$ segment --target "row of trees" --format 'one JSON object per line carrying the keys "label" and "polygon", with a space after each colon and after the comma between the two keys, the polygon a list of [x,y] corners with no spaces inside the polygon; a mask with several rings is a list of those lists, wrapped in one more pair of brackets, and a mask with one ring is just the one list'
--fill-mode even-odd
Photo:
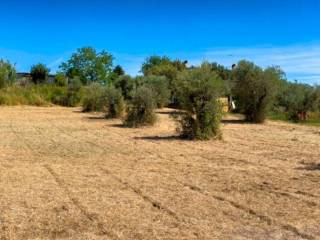
{"label": "row of trees", "polygon": [[[155,112],[155,108],[172,104],[172,95],[174,94],[175,101],[177,105],[182,111],[174,117],[178,124],[177,129],[182,137],[193,139],[202,139],[219,138],[221,134],[219,126],[222,114],[220,105],[218,99],[224,92],[224,82],[212,68],[209,63],[203,63],[200,67],[188,69],[178,72],[173,82],[170,83],[169,79],[165,76],[146,75],[134,78],[125,75],[121,76],[111,84],[104,86],[100,84],[91,84],[87,89],[83,103],[83,107],[84,111],[105,111],[107,118],[124,116],[124,125],[130,127],[137,127],[154,124],[157,120]],[[122,107],[126,104],[126,108]]]}
{"label": "row of trees", "polygon": [[[263,122],[270,111],[285,113],[292,120],[306,120],[308,111],[320,111],[320,88],[294,82],[288,82],[283,71],[277,67],[269,67],[264,69],[248,61],[240,61],[231,68],[215,63],[204,62],[198,67],[193,66],[188,67],[188,61],[172,60],[167,57],[152,56],[143,63],[141,69],[142,76],[134,77],[125,74],[124,70],[119,66],[113,67],[113,56],[105,51],[98,52],[91,47],[78,49],[67,62],[61,64],[60,71],[56,76],[55,81],[56,85],[66,88],[66,92],[54,98],[56,103],[61,103],[68,106],[73,106],[81,99],[79,93],[84,87],[85,93],[83,105],[85,111],[106,111],[108,117],[118,117],[123,116],[126,108],[125,125],[134,127],[154,123],[156,119],[154,112],[155,107],[172,106],[181,110],[181,114],[175,116],[180,134],[188,138],[207,139],[221,136],[219,125],[222,115],[219,97],[226,96],[235,101],[237,107],[236,111],[243,113],[247,121],[259,123]],[[0,88],[14,83],[15,69],[9,62],[0,61]],[[50,71],[44,64],[38,64],[31,68],[32,84],[38,84],[45,83]]]}
{"label": "row of trees", "polygon": [[301,120],[307,120],[309,116],[308,117],[308,113],[313,112],[320,112],[320,86],[311,86],[307,84],[302,84],[297,82],[293,82],[281,81],[277,87],[278,87],[273,105],[271,110],[277,113],[277,112],[281,113],[285,112],[288,118],[289,119],[297,122]]}

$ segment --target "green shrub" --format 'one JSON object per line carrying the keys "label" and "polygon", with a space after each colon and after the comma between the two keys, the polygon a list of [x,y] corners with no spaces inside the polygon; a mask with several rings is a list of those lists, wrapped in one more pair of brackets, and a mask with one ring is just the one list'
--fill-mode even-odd
{"label": "green shrub", "polygon": [[237,105],[241,112],[245,114],[246,120],[251,122],[262,123],[266,118],[267,111],[273,100],[275,93],[275,88],[278,82],[282,77],[282,72],[280,69],[272,67],[264,70],[254,64],[254,63],[243,60],[239,62],[237,66],[233,70],[233,93],[237,101]]}
{"label": "green shrub", "polygon": [[189,112],[185,112],[181,113],[179,120],[179,125],[177,130],[182,138],[190,139],[191,140],[195,139],[202,140],[216,139],[220,139],[222,135],[220,128],[220,123],[222,115],[221,106],[217,100],[213,100],[206,103],[202,110],[202,112],[195,115],[193,115]]}
{"label": "green shrub", "polygon": [[177,97],[182,110],[183,110],[181,114],[175,117],[178,123],[178,131],[183,138],[205,140],[221,137],[220,122],[222,115],[221,103],[218,100],[219,96],[223,94],[224,90],[223,80],[215,73],[207,63],[203,63],[200,67],[185,71],[179,74],[177,81],[180,87],[177,93]]}
{"label": "green shrub", "polygon": [[132,78],[128,75],[121,75],[115,80],[114,84],[115,88],[120,89],[125,100],[131,100],[132,98],[132,92],[134,88],[134,82]]}
{"label": "green shrub", "polygon": [[170,93],[170,105],[177,107],[179,107],[179,105],[177,101],[176,94],[177,88],[179,88],[178,84],[176,82],[177,77],[179,73],[187,69],[187,65],[188,61],[175,60],[171,60],[171,59],[165,56],[152,56],[148,58],[147,58],[143,64],[141,70],[144,76],[162,76],[167,78],[168,80],[169,87]]}
{"label": "green shrub", "polygon": [[73,107],[77,106],[80,104],[84,94],[81,91],[82,83],[78,77],[74,77],[76,78],[71,79],[67,89],[67,93],[66,98],[64,102],[64,106]]}
{"label": "green shrub", "polygon": [[106,89],[104,96],[104,101],[106,105],[105,107],[106,109],[106,117],[109,118],[117,118],[122,117],[125,109],[125,104],[124,99],[122,95],[120,90],[115,88],[112,86]]}
{"label": "green shrub", "polygon": [[53,104],[65,106],[75,106],[79,103],[82,98],[82,89],[78,87],[71,86],[67,87],[62,87],[55,85],[51,84],[47,84],[35,85],[31,84],[26,86],[14,85],[1,89],[0,90],[0,105],[26,105],[45,106]]}
{"label": "green shrub", "polygon": [[61,87],[67,86],[68,82],[67,77],[62,73],[57,73],[55,77],[55,84],[58,86],[63,86]]}
{"label": "green shrub", "polygon": [[154,99],[152,90],[148,88],[143,86],[144,87],[139,87],[136,91],[134,95],[130,107],[129,105],[127,116],[124,122],[124,125],[130,127],[138,127],[146,125],[153,125],[156,121],[156,116],[154,111],[155,107],[155,99]]}
{"label": "green shrub", "polygon": [[0,89],[12,84],[16,79],[16,71],[14,66],[7,61],[7,62],[1,59],[0,62]]}
{"label": "green shrub", "polygon": [[105,109],[105,103],[103,95],[105,90],[104,87],[97,83],[94,83],[89,86],[85,88],[84,98],[83,99],[82,103],[83,111],[86,112],[95,111],[97,112],[106,110]]}
{"label": "green shrub", "polygon": [[309,111],[316,110],[316,105],[317,99],[315,93],[316,89],[306,84],[300,84],[296,82],[292,83],[288,82],[283,82],[281,88],[278,92],[277,97],[276,107],[281,107],[289,120],[296,122],[303,120],[307,120],[307,114]]}
{"label": "green shrub", "polygon": [[49,97],[50,97],[50,102],[56,105],[67,106],[67,88],[65,87],[58,87],[54,89],[52,93]]}
{"label": "green shrub", "polygon": [[47,81],[50,70],[43,64],[39,63],[39,64],[32,66],[30,73],[31,75],[31,79],[34,84],[38,84],[45,83]]}
{"label": "green shrub", "polygon": [[0,104],[3,105],[7,105],[11,106],[18,105],[31,105],[40,106],[47,105],[51,104],[42,96],[45,94],[42,94],[41,90],[32,86],[24,87],[18,86],[12,85],[14,86],[11,86],[1,90],[0,93],[1,99]]}
{"label": "green shrub", "polygon": [[320,112],[320,86],[316,86],[314,90],[312,98],[313,98],[313,111],[318,112]]}
{"label": "green shrub", "polygon": [[0,105],[8,105],[7,102],[6,96],[4,96],[1,92],[0,95]]}
{"label": "green shrub", "polygon": [[167,106],[170,102],[171,91],[170,91],[169,87],[169,83],[168,79],[164,76],[148,76],[143,79],[145,85],[150,88],[153,92],[157,107],[161,108]]}

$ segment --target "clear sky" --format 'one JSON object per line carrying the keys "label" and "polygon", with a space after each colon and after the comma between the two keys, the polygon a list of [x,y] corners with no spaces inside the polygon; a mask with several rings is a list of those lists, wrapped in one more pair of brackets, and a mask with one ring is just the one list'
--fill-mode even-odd
{"label": "clear sky", "polygon": [[261,66],[279,65],[286,71],[289,79],[304,82],[320,84],[320,0],[222,0],[218,1],[200,0],[131,0],[106,1],[100,0],[70,0],[24,1],[13,0],[1,2],[0,7],[0,58],[8,59],[17,65],[18,71],[29,71],[31,65],[40,62],[47,64],[54,73],[62,61],[67,60],[75,49],[85,46],[93,46],[99,50],[105,49],[114,55],[116,59],[115,63],[123,65],[126,71],[131,74],[137,74],[143,60],[148,56],[153,54],[166,55],[173,58],[187,59],[192,64],[199,64],[202,60],[216,61],[229,66],[240,59],[244,58],[254,61]]}

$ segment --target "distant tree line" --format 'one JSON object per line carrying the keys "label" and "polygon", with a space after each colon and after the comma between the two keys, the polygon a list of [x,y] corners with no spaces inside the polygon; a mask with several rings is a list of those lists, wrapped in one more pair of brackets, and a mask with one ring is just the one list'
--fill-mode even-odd
{"label": "distant tree line", "polygon": [[[203,139],[218,138],[222,135],[219,127],[222,114],[219,98],[226,97],[235,102],[236,112],[243,113],[247,121],[262,124],[270,113],[281,114],[291,121],[307,120],[309,112],[320,112],[320,87],[287,81],[285,74],[279,67],[272,66],[267,68],[262,68],[249,61],[242,60],[230,68],[216,63],[204,62],[199,66],[189,66],[187,61],[173,60],[165,56],[152,56],[146,59],[141,68],[141,76],[133,77],[125,73],[122,67],[113,65],[113,56],[106,51],[97,52],[94,48],[86,47],[77,50],[68,61],[61,64],[60,69],[55,78],[55,87],[46,87],[41,93],[44,98],[55,104],[67,106],[83,105],[84,111],[105,111],[108,118],[123,117],[125,126],[136,127],[143,125],[153,124],[157,119],[153,109],[169,106],[180,109],[180,114],[174,117],[178,124],[178,130],[181,136],[192,139]],[[50,70],[43,64],[39,63],[30,69],[31,78],[29,83],[23,83],[24,87],[48,85],[47,81]],[[0,60],[0,88],[4,89],[17,84],[15,77],[16,73],[15,66],[6,61]],[[0,104],[6,100],[0,95]]]}

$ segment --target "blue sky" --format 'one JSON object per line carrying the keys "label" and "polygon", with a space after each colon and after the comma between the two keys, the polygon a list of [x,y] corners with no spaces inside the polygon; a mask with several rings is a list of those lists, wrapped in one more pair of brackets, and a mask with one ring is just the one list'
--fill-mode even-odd
{"label": "blue sky", "polygon": [[54,73],[62,61],[67,60],[75,49],[85,46],[92,46],[100,50],[105,49],[113,54],[116,58],[115,63],[123,65],[126,71],[133,75],[138,74],[142,62],[147,56],[155,54],[190,60],[190,64],[198,64],[204,60],[215,61],[229,66],[233,63],[244,58],[254,61],[261,66],[280,65],[287,73],[288,79],[311,83],[320,83],[320,0],[270,0],[266,1],[252,0],[199,1],[191,0],[161,0],[138,0],[134,1],[124,0],[112,1],[92,0],[88,1],[78,0],[70,0],[24,1],[12,0],[0,4],[0,19],[1,23],[0,40],[0,58],[5,58],[16,64],[19,71],[29,71],[31,65],[40,62],[47,64]]}

